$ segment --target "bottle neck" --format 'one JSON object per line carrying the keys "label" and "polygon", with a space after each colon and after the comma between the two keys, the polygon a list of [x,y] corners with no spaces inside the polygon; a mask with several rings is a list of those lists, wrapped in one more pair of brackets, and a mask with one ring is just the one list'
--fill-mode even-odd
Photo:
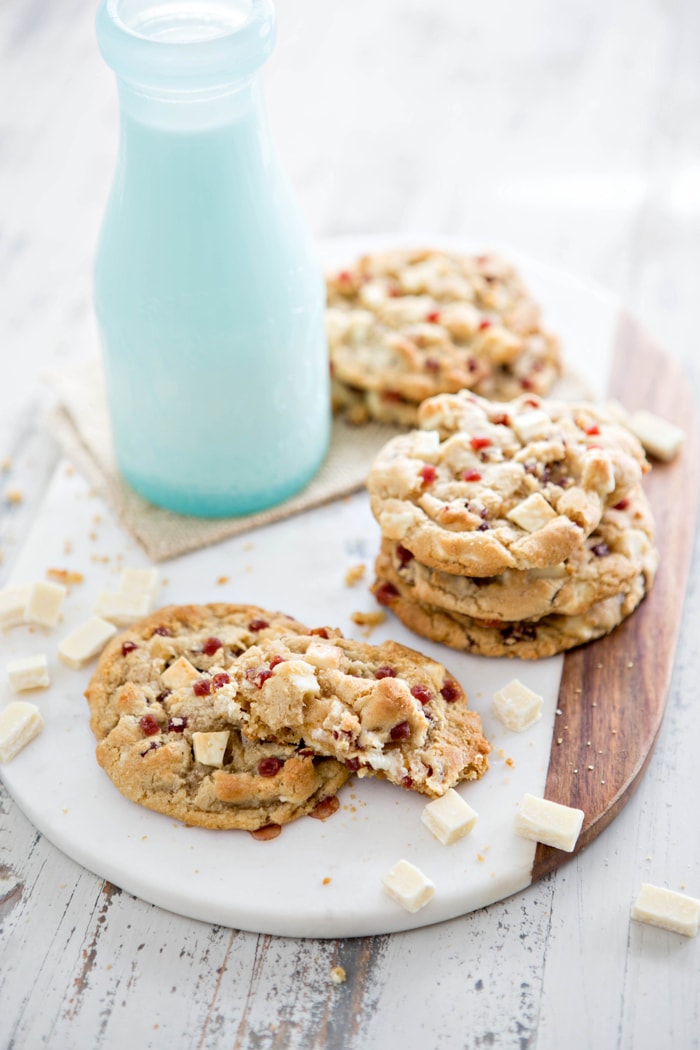
{"label": "bottle neck", "polygon": [[121,115],[144,124],[171,131],[205,130],[212,127],[245,119],[256,119],[261,123],[266,120],[261,75],[256,74],[244,80],[227,85],[182,91],[161,89],[157,91],[117,78]]}

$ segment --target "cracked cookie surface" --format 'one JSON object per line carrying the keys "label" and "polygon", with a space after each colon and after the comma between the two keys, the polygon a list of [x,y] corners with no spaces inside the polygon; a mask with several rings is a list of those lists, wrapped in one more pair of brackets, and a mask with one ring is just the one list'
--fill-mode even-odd
{"label": "cracked cookie surface", "polygon": [[375,775],[412,790],[437,797],[461,781],[479,778],[488,768],[489,745],[483,735],[479,716],[468,708],[462,687],[443,665],[396,642],[386,642],[377,646],[342,638],[291,637],[271,639],[251,648],[236,662],[231,698],[248,735],[261,739],[272,739],[300,745],[312,752],[334,756],[359,776]]}
{"label": "cracked cookie surface", "polygon": [[497,575],[509,569],[528,570],[554,565],[571,556],[599,524],[606,508],[622,501],[638,485],[648,466],[641,444],[601,408],[589,402],[568,402],[525,396],[506,402],[493,402],[467,392],[443,395],[424,401],[419,411],[420,429],[390,439],[374,460],[367,481],[372,510],[385,538],[399,543],[424,564],[453,574],[480,577]]}
{"label": "cracked cookie surface", "polygon": [[421,564],[407,549],[392,541],[384,540],[381,548],[384,558],[390,560],[394,572],[405,583],[416,600],[426,605],[484,620],[514,621],[538,619],[553,613],[576,616],[582,614],[592,605],[624,590],[643,572],[652,578],[659,560],[654,543],[654,525],[648,501],[640,487],[613,507],[607,508],[599,525],[566,560],[545,568],[519,571],[512,568],[497,576],[473,577],[450,574]]}
{"label": "cracked cookie surface", "polygon": [[321,803],[334,796],[352,772],[338,761],[304,753],[292,745],[250,740],[241,730],[241,722],[231,718],[229,672],[237,657],[256,641],[309,630],[286,614],[270,612],[255,606],[218,603],[210,605],[171,606],[160,610],[115,637],[104,650],[86,693],[90,709],[98,762],[122,794],[134,802],[192,825],[221,829],[234,828],[253,830],[272,824],[282,825],[314,810]]}
{"label": "cracked cookie surface", "polygon": [[526,390],[546,395],[560,372],[558,339],[541,327],[540,311],[514,267],[494,254],[476,256],[436,250],[399,250],[373,253],[360,258],[354,266],[327,277],[327,325],[333,377],[333,406],[358,423],[370,418],[383,422],[414,425],[418,403],[428,397],[467,388],[487,397],[511,398]]}

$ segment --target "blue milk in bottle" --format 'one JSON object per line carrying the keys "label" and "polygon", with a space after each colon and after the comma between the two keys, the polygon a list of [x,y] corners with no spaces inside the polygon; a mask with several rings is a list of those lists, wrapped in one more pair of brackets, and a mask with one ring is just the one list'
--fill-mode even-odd
{"label": "blue milk in bottle", "polygon": [[261,96],[260,69],[274,44],[274,14],[269,0],[102,0],[97,17],[98,42],[104,58],[117,75],[122,127],[116,171],[97,250],[95,270],[95,308],[102,345],[115,450],[122,476],[147,500],[175,511],[202,516],[240,515],[280,502],[305,485],[319,468],[327,449],[330,427],[328,360],[324,326],[325,288],[314,247],[271,142]]}

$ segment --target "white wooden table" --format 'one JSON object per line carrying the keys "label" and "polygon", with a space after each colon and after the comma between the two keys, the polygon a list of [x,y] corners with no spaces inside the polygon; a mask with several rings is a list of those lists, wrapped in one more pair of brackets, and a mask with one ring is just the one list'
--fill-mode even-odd
{"label": "white wooden table", "polygon": [[[700,1046],[700,942],[629,923],[630,900],[642,880],[700,895],[700,844],[695,813],[700,792],[700,561],[694,560],[668,708],[655,754],[638,791],[606,832],[578,857],[523,894],[463,918],[407,934],[339,941],[307,941],[258,936],[173,916],[103,883],[48,844],[0,789],[0,1045],[4,1048],[188,1047],[396,1048],[415,1050],[460,1047],[688,1048]],[[649,0],[500,0],[479,6],[441,0],[356,0],[351,4],[278,0],[279,42],[266,74],[269,111],[279,147],[316,235],[417,231],[463,235],[512,246],[615,290],[685,370],[699,405],[697,355],[700,254],[700,6],[693,0],[660,5]],[[0,586],[8,576],[59,455],[41,420],[45,370],[94,357],[96,344],[91,304],[91,260],[116,150],[115,86],[95,47],[90,0],[56,0],[52,4],[17,3],[0,6],[0,452],[2,489],[21,492],[22,502],[0,499]],[[328,977],[333,966],[344,966],[348,980],[335,986]]]}

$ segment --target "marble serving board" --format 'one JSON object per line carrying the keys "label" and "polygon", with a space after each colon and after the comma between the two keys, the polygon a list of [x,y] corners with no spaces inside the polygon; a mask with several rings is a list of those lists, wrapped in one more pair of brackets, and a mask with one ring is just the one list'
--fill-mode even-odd
{"label": "marble serving board", "polygon": [[[608,638],[565,656],[535,662],[474,657],[419,639],[390,616],[371,632],[371,641],[393,638],[444,662],[462,683],[493,747],[488,776],[458,790],[480,815],[473,833],[450,848],[441,846],[419,820],[426,799],[383,782],[354,779],[340,793],[340,810],[325,822],[304,818],[284,828],[278,839],[261,843],[245,833],[190,828],[124,800],[97,765],[83,692],[93,670],[71,671],[56,659],[57,642],[90,615],[98,591],[115,587],[122,567],[147,565],[145,556],[83,479],[65,462],[59,466],[9,582],[21,583],[43,578],[49,567],[81,571],[85,581],[70,588],[61,625],[52,631],[24,626],[8,630],[1,639],[3,662],[41,650],[48,655],[53,685],[30,696],[45,717],[45,730],[0,773],[21,810],[53,844],[92,872],[147,901],[191,918],[258,932],[292,936],[341,937],[406,930],[464,914],[518,892],[571,856],[521,839],[514,834],[514,819],[522,794],[529,792],[582,808],[586,817],[577,850],[599,834],[627,799],[649,759],[665,706],[689,557],[697,487],[697,442],[682,377],[609,296],[572,278],[518,259],[550,322],[562,334],[569,362],[584,373],[599,397],[609,391],[632,408],[646,406],[688,426],[688,439],[679,459],[652,472],[647,484],[659,525],[662,567],[654,589],[635,615]],[[364,636],[351,614],[379,609],[368,590],[380,535],[363,491],[354,495],[161,565],[160,604],[227,600],[280,609],[312,625],[330,624],[357,638]],[[492,694],[515,676],[544,697],[543,718],[523,734],[510,732],[491,716]],[[382,892],[381,876],[402,857],[414,862],[437,885],[434,899],[417,914],[405,912]],[[336,245],[335,262],[378,243],[365,240]],[[367,565],[365,578],[352,588],[345,583],[346,571],[360,563]],[[13,698],[6,680],[0,683],[0,704]]]}

